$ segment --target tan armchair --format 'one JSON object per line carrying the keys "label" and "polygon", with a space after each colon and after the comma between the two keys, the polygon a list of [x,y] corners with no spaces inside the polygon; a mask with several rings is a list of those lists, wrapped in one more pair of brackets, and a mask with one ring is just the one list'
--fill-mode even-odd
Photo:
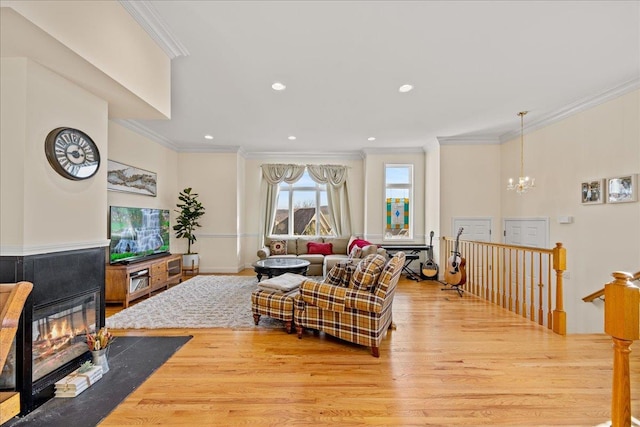
{"label": "tan armchair", "polygon": [[[392,324],[392,304],[405,257],[404,252],[397,252],[382,269],[375,282],[367,289],[362,289],[350,282],[350,288],[307,280],[300,285],[300,293],[295,297],[294,312],[294,322],[297,328],[298,338],[302,338],[304,328],[319,330],[336,337],[353,343],[370,347],[373,357],[379,357],[379,346],[388,329]],[[380,255],[371,255],[360,262],[364,263],[372,257],[380,257]],[[359,275],[357,269],[353,276]]]}

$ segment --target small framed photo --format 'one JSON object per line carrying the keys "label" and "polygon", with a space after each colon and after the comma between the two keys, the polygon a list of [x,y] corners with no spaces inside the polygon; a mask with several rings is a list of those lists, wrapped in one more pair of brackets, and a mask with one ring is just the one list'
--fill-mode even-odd
{"label": "small framed photo", "polygon": [[605,190],[604,192],[605,184],[605,179],[597,179],[586,182],[581,182],[581,198],[582,204],[601,204],[604,202]]}
{"label": "small framed photo", "polygon": [[624,175],[607,179],[607,203],[620,203],[633,202],[637,201],[637,195],[638,191],[637,186],[637,174],[631,174],[629,175]]}

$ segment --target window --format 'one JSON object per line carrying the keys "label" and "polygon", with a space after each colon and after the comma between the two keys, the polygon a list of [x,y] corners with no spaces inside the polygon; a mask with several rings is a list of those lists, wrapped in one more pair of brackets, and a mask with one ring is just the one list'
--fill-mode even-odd
{"label": "window", "polygon": [[311,236],[329,236],[333,235],[329,219],[326,185],[314,182],[306,170],[301,178],[293,184],[280,183],[279,188],[276,213],[272,229],[272,235],[279,235],[296,236],[300,235]]}
{"label": "window", "polygon": [[384,239],[413,239],[412,219],[413,197],[413,165],[407,164],[385,164],[385,220]]}

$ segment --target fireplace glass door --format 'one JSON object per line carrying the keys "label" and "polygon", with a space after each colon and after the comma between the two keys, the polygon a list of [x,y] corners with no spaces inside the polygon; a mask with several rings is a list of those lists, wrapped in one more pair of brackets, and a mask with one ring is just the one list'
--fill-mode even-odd
{"label": "fireplace glass door", "polygon": [[98,292],[94,292],[34,309],[32,328],[32,348],[33,362],[32,379],[34,383],[41,378],[87,352],[86,334],[94,332],[98,323],[99,297]]}

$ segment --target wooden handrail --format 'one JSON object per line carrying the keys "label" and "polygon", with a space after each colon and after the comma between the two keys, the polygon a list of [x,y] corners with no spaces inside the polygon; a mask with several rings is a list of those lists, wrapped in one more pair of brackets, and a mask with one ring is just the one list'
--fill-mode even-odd
{"label": "wooden handrail", "polygon": [[[583,300],[585,302],[591,302],[598,298],[604,297],[605,293],[605,291],[604,286],[603,288],[584,297]],[[640,280],[640,270],[633,275],[633,276],[631,280],[635,281],[636,280]]]}
{"label": "wooden handrail", "polygon": [[629,361],[630,347],[634,340],[640,339],[640,289],[633,284],[631,280],[640,276],[620,271],[612,273],[614,280],[605,285],[605,332],[612,336],[614,352],[611,422],[613,426],[632,426],[631,407],[630,372]]}
{"label": "wooden handrail", "polygon": [[[563,274],[566,269],[566,249],[559,242],[551,249],[483,242],[459,240],[459,249],[466,262],[467,282],[465,286],[466,291],[547,327],[560,335],[566,335],[566,315],[563,305]],[[453,250],[455,238],[443,237],[440,260],[447,260]]]}
{"label": "wooden handrail", "polygon": [[605,293],[605,289],[603,288],[583,298],[583,301],[586,302],[591,302],[595,300],[596,299],[603,297]]}

